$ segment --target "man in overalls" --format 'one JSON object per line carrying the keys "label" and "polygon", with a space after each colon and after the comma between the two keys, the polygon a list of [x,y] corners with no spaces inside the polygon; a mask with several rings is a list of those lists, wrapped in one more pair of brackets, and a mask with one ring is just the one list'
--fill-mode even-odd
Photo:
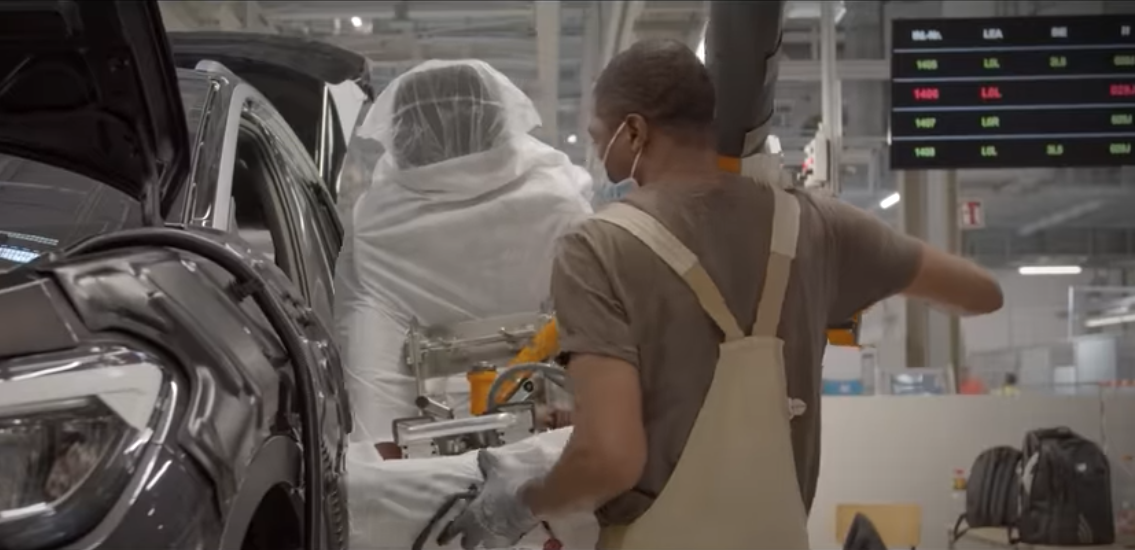
{"label": "man in overalls", "polygon": [[783,189],[718,170],[713,137],[714,91],[707,69],[683,43],[649,39],[614,57],[596,83],[592,134],[612,182],[636,181],[634,189],[562,239],[552,281],[562,349],[571,354],[568,368],[575,396],[574,431],[559,461],[547,472],[519,472],[496,465],[491,454],[482,454],[486,481],[480,495],[454,524],[466,547],[505,547],[544,518],[579,509],[595,510],[603,528],[600,549],[808,549],[806,522],[819,472],[821,362],[827,326],[895,293],[930,300],[964,313],[987,313],[1002,306],[1001,290],[991,275],[966,260],[940,252],[895,231],[874,216],[842,202]]}

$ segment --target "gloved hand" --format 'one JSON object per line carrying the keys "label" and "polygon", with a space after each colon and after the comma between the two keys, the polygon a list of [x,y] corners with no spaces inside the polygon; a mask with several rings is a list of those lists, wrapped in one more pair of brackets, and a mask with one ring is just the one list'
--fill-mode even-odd
{"label": "gloved hand", "polygon": [[538,428],[543,429],[556,429],[566,427],[572,425],[572,411],[553,407],[545,405],[536,405],[536,423]]}
{"label": "gloved hand", "polygon": [[439,544],[445,544],[461,535],[461,545],[464,550],[473,550],[480,545],[487,549],[507,548],[513,546],[526,534],[539,525],[539,520],[521,500],[520,493],[524,485],[537,479],[543,474],[532,467],[506,465],[489,450],[481,450],[478,455],[478,463],[485,481],[478,495],[438,538]]}

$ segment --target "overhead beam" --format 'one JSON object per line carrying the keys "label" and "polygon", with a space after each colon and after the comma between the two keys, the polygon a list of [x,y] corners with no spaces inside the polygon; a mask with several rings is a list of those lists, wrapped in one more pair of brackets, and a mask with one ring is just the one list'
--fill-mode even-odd
{"label": "overhead beam", "polygon": [[[359,53],[377,61],[395,61],[410,57],[417,47],[422,58],[477,58],[482,59],[523,57],[536,66],[537,40],[529,38],[477,37],[450,37],[430,36],[420,37],[407,33],[402,35],[387,34],[383,35],[348,34],[320,37],[330,43]],[[584,43],[583,37],[578,35],[561,36],[558,45],[561,58],[569,62],[578,62],[583,55]]]}
{"label": "overhead beam", "polygon": [[[890,79],[890,62],[884,59],[840,59],[836,64],[836,72],[840,80],[883,81]],[[779,80],[794,82],[820,82],[822,76],[821,65],[819,61],[806,61],[784,60],[779,64]]]}
{"label": "overhead beam", "polygon": [[[481,56],[475,56],[498,69],[504,71],[531,72],[535,73],[538,69],[534,54],[525,57]],[[371,67],[382,70],[403,70],[411,68],[418,63],[408,56],[400,59],[377,59],[371,58]],[[563,59],[559,64],[560,69],[576,67],[581,64],[582,59]],[[456,59],[464,56],[426,55],[430,52],[424,52],[420,59],[436,58],[441,59]],[[363,51],[358,51],[362,56],[367,54]]]}
{"label": "overhead beam", "polygon": [[[429,46],[454,47],[469,45],[528,51],[534,50],[535,39],[527,37],[505,36],[442,36],[426,34],[414,38],[414,35],[349,33],[340,35],[333,35],[320,38],[330,43],[347,48],[370,47],[408,47],[408,38],[413,38],[418,43]],[[576,47],[583,47],[585,36],[577,34],[561,34],[561,44]]]}
{"label": "overhead beam", "polygon": [[1119,227],[1069,227],[1065,226],[1041,231],[1027,237],[1021,237],[1014,228],[1000,227],[990,227],[965,231],[962,235],[962,250],[965,255],[984,265],[993,265],[1012,262],[1027,263],[1031,260],[1043,259],[1052,262],[1063,260],[1082,265],[1098,265],[1116,262],[1130,263],[1135,253],[1135,229]]}
{"label": "overhead beam", "polygon": [[1091,200],[1062,209],[1052,213],[1022,227],[1018,231],[1019,236],[1026,237],[1052,227],[1057,226],[1082,217],[1103,207],[1105,203],[1101,200]]}
{"label": "overhead beam", "polygon": [[[870,163],[874,155],[873,150],[855,149],[845,149],[842,153],[842,161],[843,165],[866,165]],[[782,152],[784,166],[795,167],[799,167],[804,161],[806,157],[805,153],[801,150],[786,150]]]}
{"label": "overhead beam", "polygon": [[[393,6],[384,7],[378,2],[349,2],[347,7],[334,2],[317,2],[304,5],[311,7],[298,9],[283,7],[266,8],[266,16],[269,20],[280,21],[305,21],[359,18],[368,19],[391,20],[399,18]],[[434,20],[530,18],[534,15],[534,9],[530,7],[516,7],[521,3],[513,2],[506,3],[509,7],[502,9],[496,9],[490,6],[494,2],[479,2],[468,4],[463,2],[469,9],[452,9],[448,8],[436,9],[421,7],[419,3],[410,4],[406,15],[409,20]]]}

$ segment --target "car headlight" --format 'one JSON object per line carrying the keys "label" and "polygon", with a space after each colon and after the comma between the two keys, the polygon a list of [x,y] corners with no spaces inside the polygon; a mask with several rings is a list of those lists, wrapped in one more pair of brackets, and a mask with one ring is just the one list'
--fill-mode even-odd
{"label": "car headlight", "polygon": [[0,549],[29,550],[66,543],[83,535],[102,519],[126,489],[152,436],[166,385],[162,368],[147,354],[119,348],[83,357],[0,371],[0,481]]}

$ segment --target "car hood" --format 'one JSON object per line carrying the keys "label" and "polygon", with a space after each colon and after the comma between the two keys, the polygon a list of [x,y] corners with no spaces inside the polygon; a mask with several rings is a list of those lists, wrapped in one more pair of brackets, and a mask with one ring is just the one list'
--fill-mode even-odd
{"label": "car hood", "polygon": [[[326,87],[352,82],[363,92],[368,100],[373,100],[374,94],[370,81],[369,63],[364,56],[326,43],[300,37],[234,32],[181,32],[169,34],[177,66],[194,69],[201,60],[211,60],[219,63],[253,86],[271,102],[293,129],[308,150],[314,152],[318,147]],[[345,132],[352,132],[354,128],[345,128]]]}
{"label": "car hood", "polygon": [[34,1],[0,2],[0,131],[0,151],[77,172],[114,187],[149,206],[160,206],[167,212],[189,166],[189,137],[172,59],[156,1]]}

